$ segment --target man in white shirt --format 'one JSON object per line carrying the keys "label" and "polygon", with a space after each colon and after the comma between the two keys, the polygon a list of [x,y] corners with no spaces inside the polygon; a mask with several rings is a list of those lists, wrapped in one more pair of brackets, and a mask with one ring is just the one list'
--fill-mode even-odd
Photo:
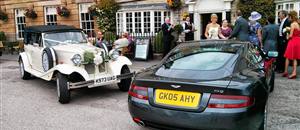
{"label": "man in white shirt", "polygon": [[185,33],[185,41],[190,41],[194,40],[194,34],[195,28],[193,24],[193,23],[190,22],[190,17],[186,17],[185,21],[182,25],[184,30],[183,32]]}
{"label": "man in white shirt", "polygon": [[285,29],[285,28],[290,26],[290,22],[288,18],[288,12],[283,10],[279,12],[280,25],[279,26],[279,31],[278,48],[278,56],[276,66],[276,71],[279,73],[283,73],[285,64],[285,60],[284,55],[287,45],[288,41],[287,36],[287,34],[282,31]]}

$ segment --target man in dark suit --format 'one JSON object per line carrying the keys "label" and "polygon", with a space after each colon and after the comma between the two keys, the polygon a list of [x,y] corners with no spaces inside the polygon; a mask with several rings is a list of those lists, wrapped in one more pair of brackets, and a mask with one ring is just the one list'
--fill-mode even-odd
{"label": "man in dark suit", "polygon": [[264,28],[263,26],[262,33],[262,37],[263,49],[267,54],[270,51],[277,51],[278,42],[277,42],[279,31],[279,27],[275,24],[275,20],[274,16],[269,16],[268,19],[268,26],[267,24]]}
{"label": "man in dark suit", "polygon": [[167,18],[166,17],[165,22],[166,23],[162,24],[163,38],[163,45],[164,47],[163,56],[166,56],[171,49],[171,43],[173,39],[173,36],[171,34],[173,31],[173,25],[170,24],[170,20],[171,19]]}
{"label": "man in dark suit", "polygon": [[231,39],[235,37],[237,38],[237,40],[245,41],[249,41],[249,26],[247,20],[242,17],[242,13],[239,9],[236,13],[237,17],[237,19],[235,23],[234,28],[230,36],[229,35],[229,39]]}
{"label": "man in dark suit", "polygon": [[290,22],[288,18],[288,12],[283,10],[279,12],[279,20],[280,18],[279,30],[278,47],[277,46],[278,50],[278,56],[276,66],[276,71],[279,73],[283,73],[285,64],[285,60],[284,55],[287,45],[288,41],[287,36],[287,34],[283,32],[284,28],[289,27],[291,23]]}

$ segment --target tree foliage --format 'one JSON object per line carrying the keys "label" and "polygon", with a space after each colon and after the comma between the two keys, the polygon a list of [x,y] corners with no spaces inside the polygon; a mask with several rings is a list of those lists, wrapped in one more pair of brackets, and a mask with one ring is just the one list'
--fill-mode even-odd
{"label": "tree foliage", "polygon": [[115,0],[101,0],[98,2],[100,3],[96,5],[96,9],[97,25],[98,25],[100,30],[104,32],[108,32],[107,31],[111,32],[115,32],[116,30],[116,12],[118,11],[119,7]]}
{"label": "tree foliage", "polygon": [[244,17],[247,18],[249,17],[252,11],[256,11],[260,13],[262,16],[262,18],[258,21],[263,25],[265,25],[267,21],[268,16],[275,16],[275,11],[276,7],[274,3],[274,0],[240,0],[238,3],[238,9],[242,11]]}

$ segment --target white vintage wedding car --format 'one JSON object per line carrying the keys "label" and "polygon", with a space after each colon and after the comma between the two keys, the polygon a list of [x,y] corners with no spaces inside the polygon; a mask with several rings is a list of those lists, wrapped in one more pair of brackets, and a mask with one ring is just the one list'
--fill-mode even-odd
{"label": "white vintage wedding car", "polygon": [[112,84],[118,84],[119,89],[122,91],[128,91],[133,73],[131,73],[128,66],[133,64],[129,59],[123,56],[119,56],[119,51],[115,49],[108,51],[107,47],[99,48],[89,45],[87,40],[82,30],[71,26],[61,25],[52,25],[50,26],[43,25],[39,26],[31,26],[25,28],[24,43],[24,52],[20,53],[19,58],[19,66],[22,79],[29,79],[33,76],[43,79],[47,81],[56,80],[58,99],[59,103],[68,103],[70,100],[70,90],[78,88],[86,87],[90,88]]}

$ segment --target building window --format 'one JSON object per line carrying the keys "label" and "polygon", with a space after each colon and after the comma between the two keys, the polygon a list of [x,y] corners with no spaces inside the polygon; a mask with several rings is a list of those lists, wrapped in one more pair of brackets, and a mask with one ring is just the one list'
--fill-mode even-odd
{"label": "building window", "polygon": [[80,19],[80,26],[82,30],[83,28],[83,30],[88,36],[89,37],[95,37],[94,23],[94,19],[88,12],[88,7],[89,7],[93,4],[87,3],[89,4],[80,4],[79,12],[80,14],[79,13]]}
{"label": "building window", "polygon": [[24,37],[24,29],[26,25],[25,17],[24,12],[25,11],[21,9],[17,9],[15,10],[15,14],[16,30],[16,36],[17,40],[25,38]]}
{"label": "building window", "polygon": [[144,33],[150,33],[151,31],[151,21],[150,12],[145,12],[143,13],[144,15]]}
{"label": "building window", "polygon": [[[160,29],[161,31],[161,26],[164,21],[164,20],[166,17],[170,17],[170,12],[168,11],[139,11],[135,12],[118,12],[116,16],[117,20],[115,21],[117,22],[116,24],[118,33],[122,32],[123,30],[128,32],[131,33],[149,33],[153,32],[157,33]],[[121,27],[124,27],[123,24],[126,26],[125,30]],[[123,21],[123,17],[125,17],[124,20],[126,21]]]}
{"label": "building window", "polygon": [[166,12],[164,12],[164,18],[163,21],[166,17],[170,18],[170,12],[168,11]]}
{"label": "building window", "polygon": [[162,22],[161,13],[161,11],[155,11],[154,14],[154,32],[158,32],[160,30]]}
{"label": "building window", "polygon": [[117,19],[116,17],[117,25],[117,33],[121,33],[123,30],[123,13],[117,13],[117,17],[116,15]]}
{"label": "building window", "polygon": [[126,31],[130,33],[134,32],[133,31],[133,27],[132,23],[133,25],[132,14],[130,11],[130,13],[126,13]]}
{"label": "building window", "polygon": [[294,10],[294,4],[292,3],[288,3],[286,4],[285,5],[285,10],[290,11]]}
{"label": "building window", "polygon": [[141,12],[136,12],[134,13],[135,19],[135,33],[142,33],[142,24],[141,21],[142,23],[141,18]]}
{"label": "building window", "polygon": [[57,25],[57,12],[56,7],[45,7],[45,25]]}

